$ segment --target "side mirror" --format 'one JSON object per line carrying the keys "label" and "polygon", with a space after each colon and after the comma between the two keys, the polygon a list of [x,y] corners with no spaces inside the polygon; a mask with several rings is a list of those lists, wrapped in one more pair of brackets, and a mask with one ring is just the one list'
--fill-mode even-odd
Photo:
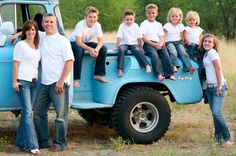
{"label": "side mirror", "polygon": [[0,33],[0,47],[3,47],[5,44],[7,36],[5,35],[1,35]]}
{"label": "side mirror", "polygon": [[3,22],[0,27],[0,34],[7,35],[11,35],[15,33],[14,28],[14,26],[12,22],[8,21],[7,22]]}

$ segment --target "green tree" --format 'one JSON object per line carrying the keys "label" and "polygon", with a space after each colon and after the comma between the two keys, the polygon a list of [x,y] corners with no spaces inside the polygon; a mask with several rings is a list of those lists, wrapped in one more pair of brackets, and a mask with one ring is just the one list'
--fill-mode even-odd
{"label": "green tree", "polygon": [[[97,7],[100,13],[99,16],[99,21],[102,25],[103,31],[112,31],[117,30],[118,26],[122,21],[122,15],[125,10],[130,9],[136,11],[136,21],[139,25],[145,18],[145,6],[150,3],[157,4],[159,8],[158,10],[159,14],[157,20],[164,25],[167,21],[167,16],[168,10],[172,7],[178,7],[182,9],[184,17],[188,11],[193,10],[198,12],[200,16],[201,21],[200,26],[204,29],[204,33],[213,33],[219,36],[220,35],[224,36],[228,39],[234,39],[236,34],[235,35],[236,27],[236,14],[234,13],[236,9],[236,0],[179,0],[128,0],[130,1],[122,0],[88,0],[60,0],[60,7],[65,28],[69,28],[73,29],[78,21],[82,20],[84,15],[84,11],[87,6],[91,5]],[[183,20],[183,24],[185,24],[185,20]]]}
{"label": "green tree", "polygon": [[222,27],[219,28],[223,29],[221,31],[226,38],[227,39],[233,39],[235,38],[236,22],[236,16],[235,12],[236,8],[236,1],[234,0],[219,0],[217,3],[217,4],[219,8],[219,12],[221,16],[222,20]]}

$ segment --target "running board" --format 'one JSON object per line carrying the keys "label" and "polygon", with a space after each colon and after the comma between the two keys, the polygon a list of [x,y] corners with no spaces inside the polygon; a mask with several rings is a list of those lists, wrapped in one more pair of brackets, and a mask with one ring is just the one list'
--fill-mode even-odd
{"label": "running board", "polygon": [[112,105],[105,104],[92,102],[80,102],[78,103],[73,103],[70,107],[70,108],[75,109],[90,109],[105,108],[112,108]]}

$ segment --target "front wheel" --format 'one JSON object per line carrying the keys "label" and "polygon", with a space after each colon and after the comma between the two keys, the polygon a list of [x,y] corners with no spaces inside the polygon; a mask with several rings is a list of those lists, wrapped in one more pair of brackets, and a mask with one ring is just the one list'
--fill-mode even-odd
{"label": "front wheel", "polygon": [[113,127],[117,130],[118,134],[122,136],[124,139],[128,139],[137,143],[145,144],[154,142],[160,139],[166,132],[170,123],[171,113],[168,103],[164,97],[157,91],[151,88],[147,87],[142,87],[138,86],[140,87],[135,87],[127,89],[127,90],[120,94],[113,109],[112,116],[112,121]]}

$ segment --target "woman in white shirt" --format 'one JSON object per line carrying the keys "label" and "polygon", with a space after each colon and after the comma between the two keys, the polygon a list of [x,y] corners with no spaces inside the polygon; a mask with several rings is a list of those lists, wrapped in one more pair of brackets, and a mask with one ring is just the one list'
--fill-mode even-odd
{"label": "woman in white shirt", "polygon": [[201,43],[200,48],[205,51],[205,54],[203,60],[204,65],[206,70],[207,84],[206,95],[208,99],[214,122],[215,132],[215,138],[216,140],[214,144],[212,144],[212,148],[219,146],[223,147],[223,148],[231,146],[234,143],[230,141],[230,135],[228,127],[222,114],[222,109],[224,101],[224,98],[228,90],[225,79],[223,75],[220,59],[218,52],[219,48],[219,44],[218,40],[214,35],[210,34],[207,34],[203,36]]}
{"label": "woman in white shirt", "polygon": [[32,111],[32,107],[35,100],[36,94],[37,83],[38,75],[38,66],[40,59],[40,52],[38,48],[39,43],[38,26],[34,21],[31,20],[24,23],[22,34],[22,40],[17,43],[14,49],[13,60],[14,60],[13,67],[13,87],[17,94],[20,100],[22,108],[21,111],[21,118],[17,132],[16,139],[16,146],[23,150],[24,150],[33,154],[38,154],[40,153],[37,139],[34,125],[33,120]]}

